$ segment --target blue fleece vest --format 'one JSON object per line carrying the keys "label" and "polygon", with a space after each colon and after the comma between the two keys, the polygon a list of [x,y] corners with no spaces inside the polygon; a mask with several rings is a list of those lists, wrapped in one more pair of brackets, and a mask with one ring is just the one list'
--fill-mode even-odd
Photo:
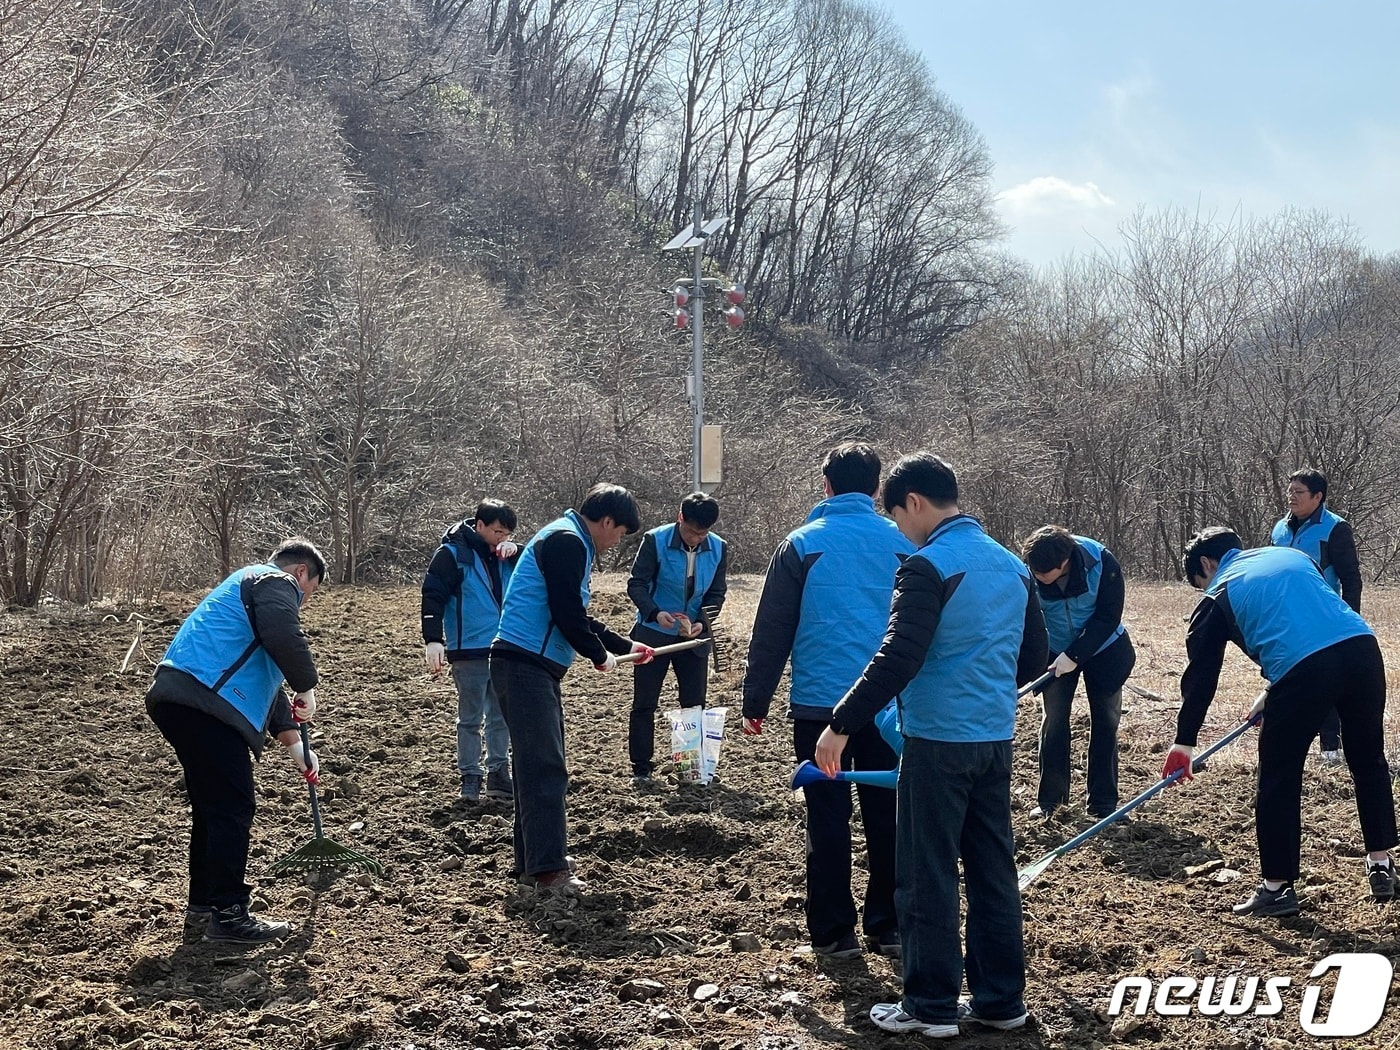
{"label": "blue fleece vest", "polygon": [[[674,523],[650,530],[650,535],[654,538],[658,560],[657,572],[651,587],[651,596],[661,610],[671,613],[683,612],[692,623],[698,623],[703,598],[714,579],[723,554],[725,542],[719,535],[710,533],[695,554],[695,577],[693,594],[688,601],[685,596],[687,569],[687,556],[685,550],[671,546],[678,526]],[[665,628],[651,621],[645,626],[660,633],[678,635],[679,627]],[[639,611],[635,623],[643,623]]]}
{"label": "blue fleece vest", "polygon": [[[1084,554],[1086,589],[1083,594],[1055,597],[1059,592],[1058,585],[1039,588],[1051,653],[1063,653],[1071,646],[1095,611],[1103,572],[1103,545],[1092,539],[1076,535],[1072,538]],[[1093,655],[1103,651],[1125,632],[1121,622]]]}
{"label": "blue fleece vest", "polygon": [[832,709],[856,680],[879,648],[888,625],[895,574],[903,558],[915,550],[891,520],[878,515],[870,495],[849,492],[826,500],[815,506],[806,523],[787,538],[803,561],[818,554],[807,571],[791,656],[791,705]]}
{"label": "blue fleece vest", "polygon": [[1285,546],[1227,551],[1204,595],[1215,597],[1223,596],[1247,655],[1259,665],[1268,682],[1276,682],[1303,659],[1323,649],[1353,637],[1371,634],[1371,628],[1328,587],[1306,554]]}
{"label": "blue fleece vest", "polygon": [[257,734],[264,732],[284,675],[255,637],[244,590],[266,574],[283,575],[295,585],[295,579],[270,563],[242,568],[221,582],[182,623],[159,664],[188,673],[229,703]]}
{"label": "blue fleece vest", "polygon": [[580,598],[585,609],[590,601],[590,574],[595,552],[586,524],[576,511],[571,511],[542,528],[527,544],[517,563],[505,593],[504,604],[496,637],[527,651],[533,652],[566,669],[578,655],[554,624],[549,610],[546,585],[535,556],[536,545],[547,537],[561,531],[569,531],[581,539],[586,549],[586,564],[580,588]]}
{"label": "blue fleece vest", "polygon": [[1328,510],[1325,505],[1319,506],[1315,521],[1311,516],[1295,531],[1289,528],[1287,516],[1280,520],[1272,529],[1271,542],[1274,546],[1295,548],[1307,554],[1320,569],[1326,581],[1339,595],[1342,589],[1341,582],[1334,567],[1330,564],[1323,566],[1322,546],[1329,538],[1334,528],[1342,519]]}
{"label": "blue fleece vest", "polygon": [[900,719],[904,736],[942,742],[987,742],[1011,740],[1015,730],[1017,663],[1023,640],[1030,583],[1030,573],[1021,560],[986,534],[976,518],[962,514],[941,523],[914,557],[925,558],[948,584],[957,584],[946,599],[930,649],[919,673],[900,695]]}
{"label": "blue fleece vest", "polygon": [[[497,603],[488,567],[478,553],[464,543],[445,543],[462,573],[462,580],[457,590],[444,605],[443,619],[446,649],[450,651],[487,649],[497,633],[503,605]],[[512,566],[508,561],[498,559],[503,596],[511,578]]]}

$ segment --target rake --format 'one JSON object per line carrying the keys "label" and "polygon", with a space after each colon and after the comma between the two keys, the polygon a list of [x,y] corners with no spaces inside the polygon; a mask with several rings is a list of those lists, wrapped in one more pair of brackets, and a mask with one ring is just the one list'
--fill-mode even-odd
{"label": "rake", "polygon": [[[315,836],[313,840],[270,865],[268,872],[269,876],[278,877],[300,873],[313,873],[331,870],[362,869],[376,875],[383,875],[383,868],[379,862],[354,849],[339,844],[324,836],[315,784],[308,781],[308,786]],[[311,755],[308,726],[305,721],[299,724],[304,754]]]}
{"label": "rake", "polygon": [[[1165,777],[1120,808],[1097,822],[1080,834],[1018,871],[1018,889],[1022,892],[1060,857],[1081,845],[1167,787],[1178,781],[1184,774],[1184,770],[1178,770]],[[1261,712],[1231,731],[1196,757],[1192,763],[1192,772],[1198,772],[1206,758],[1233,742],[1244,733],[1258,724],[1262,716]]]}
{"label": "rake", "polygon": [[[704,637],[698,637],[684,641],[650,648],[653,655],[661,655],[691,649],[710,643],[711,639]],[[640,651],[617,656],[616,663],[621,664],[638,662],[643,655]]]}
{"label": "rake", "polygon": [[700,615],[704,630],[704,634],[711,642],[711,658],[715,672],[722,675],[731,665],[731,656],[734,650],[733,640],[725,628],[717,624],[720,613],[718,608],[711,606],[701,607]]}

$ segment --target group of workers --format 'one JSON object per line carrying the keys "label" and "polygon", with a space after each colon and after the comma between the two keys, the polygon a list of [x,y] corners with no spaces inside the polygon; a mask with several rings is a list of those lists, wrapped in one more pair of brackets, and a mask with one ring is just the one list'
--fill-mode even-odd
{"label": "group of workers", "polygon": [[[1070,706],[1082,675],[1090,713],[1086,808],[1101,819],[1118,808],[1118,725],[1135,651],[1123,623],[1124,578],[1105,545],[1052,524],[1033,531],[1015,556],[959,508],[959,486],[952,466],[928,452],[901,457],[881,484],[882,460],[871,446],[850,441],[830,450],[821,467],[824,497],[772,554],[756,613],[742,687],[742,732],[761,734],[785,669],[795,757],[825,771],[899,769],[896,790],[858,786],[869,870],[861,909],[852,895],[851,786],[835,779],[807,785],[806,919],[814,953],[846,959],[869,949],[903,960],[904,999],[871,1007],[871,1020],[885,1030],[951,1038],[966,1022],[1005,1031],[1026,1024],[1024,950],[1011,821],[1012,751],[1018,688],[1043,677],[1036,817],[1048,818],[1070,801]],[[699,637],[725,602],[728,546],[715,530],[720,506],[702,492],[683,500],[675,521],[644,533],[626,589],[637,610],[627,638],[588,613],[593,562],[642,527],[637,502],[625,488],[602,484],[520,547],[512,541],[516,513],[492,498],[445,532],[421,587],[424,659],[434,675],[449,669],[457,691],[457,762],[462,800],[507,800],[514,806],[514,875],[539,891],[584,889],[567,850],[565,732],[561,680],[578,655],[604,673],[635,662],[627,755],[635,788],[654,791],[655,716],[669,667],[682,706],[704,706],[708,673],[704,648],[655,654],[673,642]],[[1256,817],[1262,880],[1237,914],[1296,915],[1302,775],[1312,740],[1321,733],[1324,763],[1345,759],[1355,784],[1370,896],[1381,902],[1394,896],[1395,812],[1382,732],[1386,680],[1376,637],[1359,614],[1360,578],[1351,527],[1325,507],[1326,477],[1300,470],[1289,478],[1289,513],[1272,532],[1273,546],[1248,551],[1229,529],[1203,529],[1185,549],[1184,576],[1204,593],[1189,623],[1177,733],[1162,772],[1189,777],[1193,749],[1231,640],[1260,665],[1269,687],[1247,717],[1263,712]],[[315,784],[319,766],[295,728],[314,715],[316,672],[297,612],[325,575],[325,558],[299,536],[221,583],[185,620],[157,670],[146,705],[184,767],[193,811],[186,935],[248,943],[278,939],[289,927],[250,913],[245,869],[254,798],[249,752],[259,756],[268,732],[286,746],[302,775]],[[897,704],[901,753],[876,729],[876,715]],[[967,895],[965,939],[961,929],[959,880]]]}

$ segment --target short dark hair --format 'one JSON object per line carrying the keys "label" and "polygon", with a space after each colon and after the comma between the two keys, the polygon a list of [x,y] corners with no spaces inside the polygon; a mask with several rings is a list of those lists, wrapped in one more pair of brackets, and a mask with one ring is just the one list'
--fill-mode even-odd
{"label": "short dark hair", "polygon": [[695,492],[685,497],[679,506],[682,519],[698,528],[709,530],[718,521],[720,510],[717,500],[703,492]]}
{"label": "short dark hair", "polygon": [[1326,475],[1314,468],[1304,468],[1293,471],[1288,478],[1289,482],[1301,482],[1306,485],[1312,495],[1320,495],[1326,500],[1328,488],[1328,481]]}
{"label": "short dark hair", "polygon": [[1035,530],[1022,541],[1021,557],[1033,573],[1047,573],[1057,569],[1071,557],[1076,546],[1073,535],[1063,526],[1048,524]]}
{"label": "short dark hair", "polygon": [[309,572],[319,582],[324,579],[326,572],[326,561],[324,556],[310,540],[301,536],[294,536],[282,541],[273,551],[269,560],[281,570],[296,564],[305,564]]}
{"label": "short dark hair", "polygon": [[488,498],[482,500],[477,506],[474,517],[475,521],[480,525],[487,526],[498,523],[513,532],[517,526],[517,517],[515,511],[506,503],[500,499]]}
{"label": "short dark hair", "polygon": [[880,487],[881,458],[869,444],[847,441],[830,450],[823,463],[822,472],[830,485],[834,496],[855,492],[874,496]]}
{"label": "short dark hair", "polygon": [[900,457],[885,482],[883,498],[885,510],[891,513],[895,507],[904,507],[910,493],[917,493],[939,507],[950,507],[958,502],[958,486],[955,473],[951,465],[939,457],[929,452],[919,452]]}
{"label": "short dark hair", "polygon": [[600,483],[593,486],[586,495],[577,511],[591,522],[599,522],[605,517],[611,517],[615,523],[625,526],[627,534],[636,533],[640,528],[640,513],[635,499],[625,487],[605,483]]}
{"label": "short dark hair", "polygon": [[1238,535],[1228,527],[1215,526],[1202,529],[1191,538],[1186,547],[1183,558],[1183,568],[1188,582],[1194,582],[1195,577],[1204,575],[1202,557],[1208,557],[1218,562],[1226,553],[1232,550],[1242,549],[1243,545]]}

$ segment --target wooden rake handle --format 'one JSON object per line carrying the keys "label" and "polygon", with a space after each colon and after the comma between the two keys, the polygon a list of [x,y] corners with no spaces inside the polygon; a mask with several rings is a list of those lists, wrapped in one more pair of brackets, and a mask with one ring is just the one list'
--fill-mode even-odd
{"label": "wooden rake handle", "polygon": [[[653,655],[663,655],[669,653],[691,649],[709,643],[710,639],[705,637],[699,637],[683,641],[652,648]],[[626,663],[634,663],[643,657],[641,653],[634,652],[618,656],[616,661],[619,665]]]}

